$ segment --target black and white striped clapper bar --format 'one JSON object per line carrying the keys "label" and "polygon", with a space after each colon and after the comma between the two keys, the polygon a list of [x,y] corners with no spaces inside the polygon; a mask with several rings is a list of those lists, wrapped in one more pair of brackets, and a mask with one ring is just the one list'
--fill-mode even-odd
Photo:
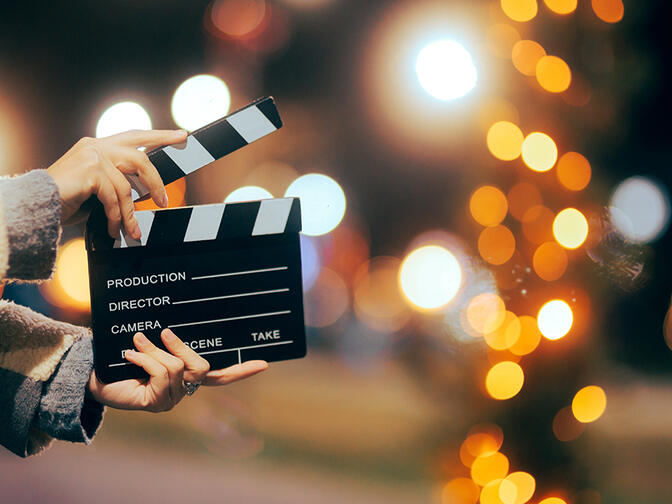
{"label": "black and white striped clapper bar", "polygon": [[[104,383],[146,376],[143,370],[123,359],[124,350],[133,348],[132,337],[139,330],[161,348],[160,331],[169,327],[189,346],[209,361],[213,370],[252,359],[274,361],[304,357],[306,352],[299,233],[302,227],[299,198],[281,198],[254,201],[135,212],[143,237],[136,241],[122,231],[116,240],[107,235],[107,222],[101,207],[92,213],[87,224],[87,244],[94,344],[94,361],[97,375]],[[265,98],[191,134],[182,146],[162,148],[147,154],[167,184],[281,127],[281,121],[271,98]],[[147,193],[137,182],[133,186],[138,198]]]}

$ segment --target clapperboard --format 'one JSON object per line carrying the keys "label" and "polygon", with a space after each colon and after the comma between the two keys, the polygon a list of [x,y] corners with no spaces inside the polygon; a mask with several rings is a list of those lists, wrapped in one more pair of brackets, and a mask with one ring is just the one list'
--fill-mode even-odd
{"label": "clapperboard", "polygon": [[[94,346],[94,362],[97,375],[104,382],[145,377],[145,371],[123,359],[123,351],[133,348],[132,337],[139,330],[161,348],[160,331],[170,327],[184,342],[209,361],[213,370],[253,359],[276,361],[303,357],[306,353],[299,233],[301,229],[300,201],[297,197],[253,201],[135,212],[143,237],[136,241],[122,230],[116,241],[107,234],[107,221],[101,206],[91,213],[86,230]],[[184,143],[151,151],[148,155],[166,185],[280,128],[282,124],[272,98],[267,97],[190,134]],[[135,200],[149,193],[137,178],[130,178]]]}

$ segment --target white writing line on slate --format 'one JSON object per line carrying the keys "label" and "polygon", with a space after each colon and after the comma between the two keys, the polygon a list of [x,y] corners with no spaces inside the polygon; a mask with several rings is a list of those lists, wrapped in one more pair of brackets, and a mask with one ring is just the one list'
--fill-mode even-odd
{"label": "white writing line on slate", "polygon": [[179,301],[173,301],[171,304],[175,305],[208,301],[234,298],[268,294],[284,292],[290,291],[288,287],[279,289],[235,294],[204,298],[187,300]]}
{"label": "white writing line on slate", "polygon": [[267,316],[274,316],[287,314],[291,313],[291,310],[283,310],[285,311],[272,312],[234,317],[201,321],[186,323],[170,325],[166,326],[169,328],[173,328],[189,326],[206,324],[215,323],[238,320],[254,318],[262,317]]}
{"label": "white writing line on slate", "polygon": [[263,269],[242,271],[217,274],[201,276],[192,277],[191,280],[197,280],[215,278],[241,275],[261,273],[268,272],[286,270],[289,268],[286,266],[281,266],[277,267]]}
{"label": "white writing line on slate", "polygon": [[[241,363],[241,356],[240,351],[243,350],[280,345],[289,344],[293,343],[293,339],[288,341],[285,341],[268,343],[264,344],[233,348],[218,350],[203,352],[196,352],[200,355],[203,355],[236,351],[237,351],[239,363]],[[127,365],[132,363],[129,362],[123,362],[121,363],[109,364],[108,367],[114,367]]]}

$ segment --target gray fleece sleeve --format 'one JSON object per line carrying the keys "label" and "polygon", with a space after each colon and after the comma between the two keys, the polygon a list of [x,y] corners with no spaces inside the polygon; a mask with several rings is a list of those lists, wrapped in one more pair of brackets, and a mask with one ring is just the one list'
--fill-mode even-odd
{"label": "gray fleece sleeve", "polygon": [[0,179],[0,218],[5,222],[0,222],[0,278],[34,281],[49,278],[53,270],[60,230],[61,204],[57,186],[46,170],[34,170],[20,176]]}

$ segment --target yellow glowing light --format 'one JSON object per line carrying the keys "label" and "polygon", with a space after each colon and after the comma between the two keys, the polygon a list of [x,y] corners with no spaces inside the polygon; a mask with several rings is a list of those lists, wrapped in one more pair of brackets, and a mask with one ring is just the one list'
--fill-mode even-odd
{"label": "yellow glowing light", "polygon": [[536,249],[533,258],[533,268],[539,277],[547,281],[553,281],[559,279],[563,275],[566,270],[568,262],[567,254],[561,246],[554,242],[545,242]]}
{"label": "yellow glowing light", "polygon": [[250,201],[273,198],[273,196],[270,192],[263,188],[258,186],[243,186],[233,191],[225,198],[224,202],[229,203]]}
{"label": "yellow glowing light", "polygon": [[429,310],[441,308],[450,302],[456,295],[461,284],[461,271],[459,263],[453,254],[444,248],[436,245],[430,245],[421,247],[411,252],[404,260],[401,266],[399,276],[399,284],[404,295],[417,308]]}
{"label": "yellow glowing light", "polygon": [[550,56],[548,55],[541,58],[538,62],[536,68],[536,76],[539,83],[545,90],[555,93],[559,93],[568,89],[571,83],[571,70],[565,61],[556,56]]}
{"label": "yellow glowing light", "polygon": [[572,402],[572,411],[576,419],[582,423],[589,423],[594,421],[601,417],[606,408],[607,400],[606,394],[602,388],[598,386],[587,386],[577,392]]}
{"label": "yellow glowing light", "polygon": [[507,475],[509,468],[509,461],[507,457],[499,451],[495,453],[483,456],[477,457],[471,467],[471,478],[478,485],[483,486],[496,479],[503,479]]}
{"label": "yellow glowing light", "polygon": [[546,56],[546,51],[538,42],[530,40],[522,40],[514,44],[511,55],[513,64],[518,71],[525,75],[532,76],[536,76],[536,68],[539,61],[542,57]]}
{"label": "yellow glowing light", "polygon": [[197,129],[226,115],[230,106],[230,93],[226,84],[220,79],[214,75],[200,74],[192,77],[184,81],[176,90],[171,100],[171,111],[173,119],[177,125],[189,131]]}
{"label": "yellow glowing light", "polygon": [[522,388],[524,381],[524,373],[521,367],[517,363],[509,361],[504,361],[496,364],[488,371],[486,378],[486,388],[491,397],[498,400],[504,400],[512,398],[519,393]]}
{"label": "yellow glowing light", "polygon": [[519,319],[514,313],[507,311],[503,322],[495,331],[489,332],[484,335],[484,338],[489,347],[495,350],[505,350],[511,348],[519,339],[521,332],[521,325]]}
{"label": "yellow glowing light", "polygon": [[505,24],[496,24],[488,28],[486,35],[486,43],[489,50],[496,56],[503,59],[507,59],[511,57],[512,49],[515,44],[522,39],[516,29],[509,25]]}
{"label": "yellow glowing light", "polygon": [[579,191],[585,188],[591,180],[591,166],[587,159],[581,154],[574,152],[567,152],[559,159],[557,167],[557,177],[561,184],[566,188],[573,191]]}
{"label": "yellow glowing light", "polygon": [[70,241],[60,248],[58,255],[53,282],[58,286],[67,300],[67,304],[79,309],[87,309],[90,305],[90,300],[88,278],[88,263],[84,239],[77,238]]}
{"label": "yellow glowing light", "polygon": [[516,492],[516,488],[514,484],[504,479],[499,478],[489,482],[482,488],[480,496],[480,504],[515,504]]}
{"label": "yellow glowing light", "polygon": [[513,160],[519,157],[521,153],[524,137],[520,129],[513,123],[506,121],[500,121],[493,124],[489,129],[487,135],[487,145],[492,155],[501,160]]}
{"label": "yellow glowing light", "polygon": [[622,0],[592,0],[592,8],[596,15],[603,21],[609,23],[615,23],[621,20],[624,14],[624,5]]}
{"label": "yellow glowing light", "polygon": [[470,468],[476,458],[483,456],[491,455],[498,451],[501,446],[503,441],[503,437],[496,437],[492,433],[484,432],[476,432],[469,435],[461,445],[459,455],[462,462],[465,466]]}
{"label": "yellow glowing light", "polygon": [[334,179],[323,174],[311,173],[297,178],[287,189],[284,197],[299,197],[301,201],[302,231],[305,235],[316,236],[328,233],[338,226],[345,214],[346,208],[346,199],[344,191]]}
{"label": "yellow glowing light", "polygon": [[540,192],[535,185],[525,182],[519,182],[511,188],[507,195],[509,210],[510,214],[517,220],[522,221],[526,211],[535,206],[542,204],[542,197]]}
{"label": "yellow glowing light", "polygon": [[444,487],[442,493],[442,504],[475,504],[478,502],[480,490],[476,484],[471,479],[462,477],[451,480]]}
{"label": "yellow glowing light", "polygon": [[454,41],[445,39],[430,43],[421,50],[416,59],[416,71],[418,79],[423,88],[432,96],[443,101],[451,100],[465,96],[477,83],[477,72],[469,52],[460,44]]}
{"label": "yellow glowing light", "polygon": [[148,130],[152,129],[152,122],[146,110],[140,105],[134,102],[127,101],[115,104],[106,109],[98,121],[96,128],[96,137],[100,138],[105,137],[133,129]]}
{"label": "yellow glowing light", "polygon": [[515,496],[511,504],[525,504],[531,499],[534,494],[536,487],[536,483],[535,479],[531,474],[521,471],[510,473],[504,480],[511,483],[515,486],[516,490]]}
{"label": "yellow glowing light", "polygon": [[501,7],[505,14],[514,21],[523,22],[529,21],[535,17],[538,11],[537,0],[501,0]]}
{"label": "yellow glowing light", "polygon": [[526,315],[518,317],[518,321],[520,325],[520,335],[518,339],[508,350],[515,355],[523,356],[533,352],[539,344],[541,339],[541,334],[538,328],[536,318]]}
{"label": "yellow glowing light", "polygon": [[544,499],[537,504],[567,504],[566,501],[560,498],[556,497],[551,497]]}
{"label": "yellow glowing light", "polygon": [[568,249],[575,249],[582,245],[586,239],[588,234],[588,223],[586,218],[579,210],[572,208],[567,208],[558,213],[553,222],[553,234],[557,242],[564,247]]}
{"label": "yellow glowing light", "polygon": [[480,234],[478,240],[478,250],[483,259],[489,263],[495,265],[500,265],[506,263],[513,255],[515,251],[515,238],[512,232],[506,227],[502,225],[491,227],[486,227]]}
{"label": "yellow glowing light", "polygon": [[484,226],[494,226],[500,223],[506,217],[508,205],[506,197],[501,190],[493,186],[482,186],[475,191],[472,195],[469,203],[470,211],[474,219],[480,224]]}
{"label": "yellow glowing light", "polygon": [[549,9],[558,14],[564,15],[569,14],[575,11],[577,6],[577,0],[543,0]]}
{"label": "yellow glowing light", "polygon": [[502,324],[505,318],[506,311],[504,301],[496,294],[487,292],[475,296],[469,303],[466,311],[468,324],[478,333],[482,334],[494,331]]}
{"label": "yellow glowing light", "polygon": [[551,169],[555,164],[557,159],[558,153],[556,145],[552,138],[545,133],[537,132],[533,132],[528,135],[523,142],[521,151],[523,160],[528,167],[534,171],[541,172],[545,172]]}
{"label": "yellow glowing light", "polygon": [[543,305],[538,314],[537,319],[538,326],[543,336],[550,340],[556,340],[565,336],[571,328],[573,323],[573,314],[569,305],[563,300],[556,299],[550,301]]}

